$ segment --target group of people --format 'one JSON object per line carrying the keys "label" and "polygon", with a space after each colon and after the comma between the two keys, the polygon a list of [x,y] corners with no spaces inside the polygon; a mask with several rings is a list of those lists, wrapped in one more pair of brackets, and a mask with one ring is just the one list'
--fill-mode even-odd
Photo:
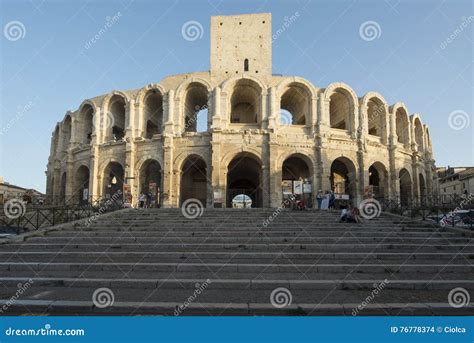
{"label": "group of people", "polygon": [[362,221],[359,210],[357,207],[353,207],[349,204],[347,204],[341,206],[341,215],[339,219],[340,222],[357,223],[361,223]]}
{"label": "group of people", "polygon": [[155,196],[150,192],[147,193],[141,192],[138,199],[138,207],[141,208],[146,208],[159,207],[159,203],[156,202],[156,196]]}
{"label": "group of people", "polygon": [[323,190],[319,190],[316,196],[317,203],[318,205],[318,209],[326,210],[329,209],[334,209],[335,207],[335,202],[336,198],[334,192],[332,191],[327,191],[323,194]]}

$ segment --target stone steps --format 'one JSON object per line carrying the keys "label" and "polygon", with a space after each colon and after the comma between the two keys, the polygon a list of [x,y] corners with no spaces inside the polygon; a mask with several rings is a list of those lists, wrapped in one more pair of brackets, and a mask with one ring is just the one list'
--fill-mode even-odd
{"label": "stone steps", "polygon": [[[205,280],[211,280],[209,284],[190,305],[184,314],[270,314],[310,314],[314,315],[349,314],[385,279],[390,280],[362,314],[460,314],[472,311],[472,307],[455,309],[446,304],[450,289],[461,287],[474,292],[474,245],[471,238],[455,232],[445,231],[411,220],[406,221],[383,216],[357,224],[338,223],[338,212],[326,211],[281,211],[267,227],[262,224],[276,211],[251,209],[240,210],[206,209],[201,217],[190,219],[183,217],[180,209],[159,209],[119,211],[86,224],[82,222],[60,229],[53,228],[21,241],[12,241],[0,246],[0,304],[6,303],[29,278],[34,282],[4,314],[46,313],[51,314],[172,314],[177,306],[185,302]],[[100,287],[111,288],[115,298],[114,305],[104,309],[96,308],[91,300],[93,292]],[[291,293],[294,302],[282,310],[271,305],[269,294],[278,287],[286,287]]]}
{"label": "stone steps", "polygon": [[333,263],[327,264],[315,263],[301,264],[287,264],[229,263],[139,263],[113,263],[109,262],[95,263],[84,263],[80,262],[72,263],[65,262],[39,263],[11,262],[4,262],[0,263],[0,270],[5,271],[26,271],[30,272],[47,271],[143,271],[156,273],[167,272],[205,272],[216,273],[220,272],[233,273],[237,272],[280,273],[288,273],[298,271],[303,271],[306,273],[353,273],[380,273],[384,272],[393,273],[441,273],[439,272],[447,273],[474,272],[474,265],[458,264],[450,264],[448,269],[445,264],[435,264],[426,259],[424,264],[420,263],[404,264],[367,264],[353,263],[339,264]]}
{"label": "stone steps", "polygon": [[[382,252],[390,250],[409,253],[415,249],[419,252],[429,252],[435,250],[456,252],[461,251],[465,253],[474,253],[474,245],[452,244],[426,244],[394,243],[388,244],[376,243],[353,245],[355,244],[338,244],[325,245],[317,243],[301,243],[297,244],[289,243],[212,243],[205,242],[191,243],[120,243],[109,242],[109,244],[89,243],[68,243],[68,250],[73,252],[77,251],[82,253],[110,251],[119,251],[135,253],[140,252],[144,253],[155,252],[159,244],[160,251],[168,251],[173,252],[177,251],[208,252],[239,251],[261,251],[278,252],[282,251],[289,252],[302,250],[313,253],[334,252],[344,251],[347,252],[362,252],[373,253]],[[26,243],[24,244],[12,244],[2,249],[3,252],[29,251],[32,252],[38,251],[45,252],[61,252],[64,248],[64,244],[51,243],[43,244]]]}

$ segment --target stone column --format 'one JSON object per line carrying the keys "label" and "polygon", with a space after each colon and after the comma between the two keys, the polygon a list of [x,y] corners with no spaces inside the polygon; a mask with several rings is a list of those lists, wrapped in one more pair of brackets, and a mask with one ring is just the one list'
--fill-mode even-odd
{"label": "stone column", "polygon": [[101,108],[97,106],[93,119],[94,120],[93,131],[91,139],[90,166],[89,198],[92,203],[94,203],[99,200],[100,195],[101,197],[100,186],[99,164],[100,162],[100,148],[99,148],[102,137],[101,126]]}
{"label": "stone column", "polygon": [[163,187],[162,191],[163,197],[163,201],[162,206],[165,208],[176,206],[175,201],[177,197],[176,194],[177,190],[173,189],[173,178],[174,174],[173,167],[173,143],[174,119],[174,90],[171,90],[163,96],[163,111],[164,119],[163,148],[163,164],[162,169]]}
{"label": "stone column", "polygon": [[389,171],[388,169],[389,177],[389,187],[391,191],[388,195],[390,199],[394,200],[399,198],[399,189],[397,167],[396,159],[397,149],[397,144],[398,138],[396,134],[396,118],[395,114],[389,114],[389,135],[388,139],[389,161]]}

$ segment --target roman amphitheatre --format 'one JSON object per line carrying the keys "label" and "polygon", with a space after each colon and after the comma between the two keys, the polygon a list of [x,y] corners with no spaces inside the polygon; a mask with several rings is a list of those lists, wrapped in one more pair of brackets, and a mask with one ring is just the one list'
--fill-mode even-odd
{"label": "roman amphitheatre", "polygon": [[349,85],[339,82],[320,87],[301,77],[272,74],[272,39],[271,14],[263,14],[211,17],[210,70],[170,76],[158,82],[133,90],[115,90],[103,95],[84,100],[77,110],[67,112],[54,129],[51,141],[51,152],[47,167],[47,194],[51,202],[57,204],[75,204],[105,199],[123,190],[125,199],[135,207],[141,193],[152,193],[156,207],[178,207],[187,199],[196,199],[205,207],[231,207],[234,198],[243,194],[251,207],[278,207],[291,192],[305,200],[307,207],[316,207],[315,192],[331,190],[344,199],[349,199],[356,204],[368,196],[393,200],[403,204],[416,203],[433,194],[435,179],[435,167],[429,130],[417,113],[411,114],[402,102],[388,104],[382,95],[376,92],[357,95]]}

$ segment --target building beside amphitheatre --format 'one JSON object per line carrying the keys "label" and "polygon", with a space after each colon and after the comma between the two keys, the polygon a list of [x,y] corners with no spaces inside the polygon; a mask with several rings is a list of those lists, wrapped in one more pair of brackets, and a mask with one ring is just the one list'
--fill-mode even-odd
{"label": "building beside amphitheatre", "polygon": [[237,195],[253,207],[277,207],[292,193],[304,199],[312,207],[317,190],[333,190],[341,198],[349,198],[356,204],[367,196],[393,199],[404,204],[419,201],[433,194],[436,184],[436,172],[428,127],[423,124],[419,114],[411,114],[403,103],[388,104],[380,93],[371,92],[359,97],[349,85],[337,82],[320,88],[301,77],[272,74],[272,34],[271,13],[229,16],[211,17],[210,70],[170,76],[136,90],[116,90],[84,101],[76,111],[68,112],[55,128],[51,140],[51,151],[47,167],[47,194],[50,202],[58,204],[96,201],[119,194],[135,205],[141,192],[151,194],[151,200],[163,207],[179,207],[186,199],[199,199],[206,207],[230,207]]}

